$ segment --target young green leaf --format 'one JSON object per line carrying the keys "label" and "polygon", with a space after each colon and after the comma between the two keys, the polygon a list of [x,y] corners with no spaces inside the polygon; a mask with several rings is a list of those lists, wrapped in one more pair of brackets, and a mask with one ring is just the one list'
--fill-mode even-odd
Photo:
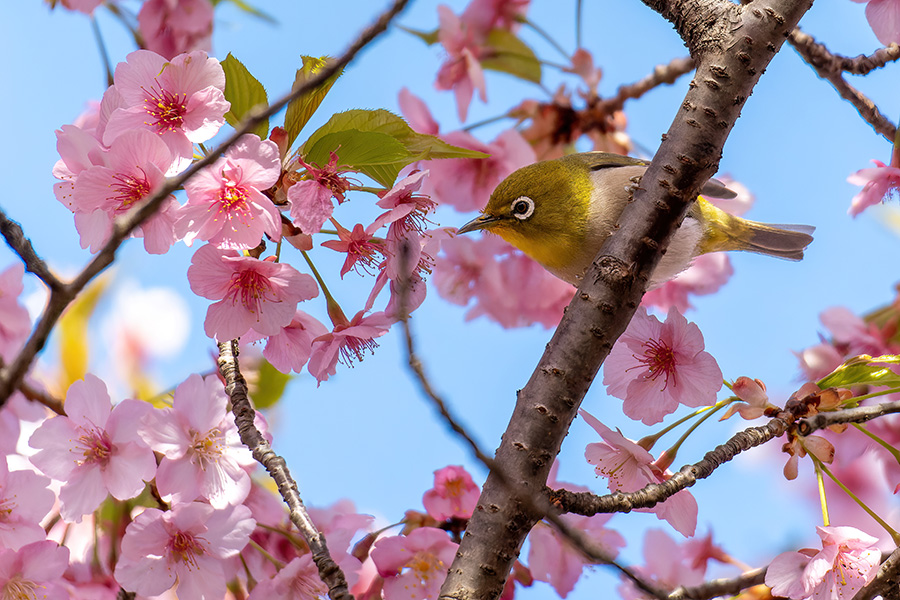
{"label": "young green leaf", "polygon": [[331,150],[337,153],[339,164],[361,172],[388,188],[392,186],[400,170],[412,161],[409,151],[396,139],[384,133],[348,129],[329,133],[320,137],[306,150],[304,158],[307,162],[322,165],[328,162]]}
{"label": "young green leaf", "polygon": [[430,46],[438,42],[439,36],[439,30],[437,29],[428,32],[414,29],[400,25],[394,25],[398,28],[417,37]]}
{"label": "young green leaf", "polygon": [[900,387],[900,376],[893,372],[887,365],[892,364],[900,364],[900,356],[894,355],[886,355],[875,357],[860,355],[846,361],[823,379],[818,382],[819,387],[824,389],[830,387],[842,387],[846,388],[858,385],[866,385]]}
{"label": "young green leaf", "polygon": [[256,408],[261,409],[269,408],[277,403],[283,395],[287,384],[291,380],[291,375],[285,374],[280,372],[267,361],[263,360],[260,365],[258,376],[250,385],[250,395]]}
{"label": "young green leaf", "polygon": [[[285,119],[285,129],[288,135],[288,147],[291,146],[303,128],[315,112],[328,92],[342,72],[341,70],[312,90],[289,103],[286,110]],[[297,70],[293,89],[303,84],[323,69],[328,63],[328,57],[320,57],[302,56],[303,66]]]}
{"label": "young green leaf", "polygon": [[[226,77],[225,97],[231,104],[231,108],[225,115],[226,121],[234,127],[238,127],[247,114],[253,107],[258,106],[265,108],[268,104],[266,91],[262,85],[239,60],[229,53],[221,63]],[[262,139],[267,139],[269,128],[267,119],[252,131]]]}
{"label": "young green leaf", "polygon": [[513,33],[504,29],[494,29],[488,34],[486,45],[490,52],[488,56],[480,58],[481,66],[486,69],[507,73],[530,82],[541,83],[541,65],[533,51]]}

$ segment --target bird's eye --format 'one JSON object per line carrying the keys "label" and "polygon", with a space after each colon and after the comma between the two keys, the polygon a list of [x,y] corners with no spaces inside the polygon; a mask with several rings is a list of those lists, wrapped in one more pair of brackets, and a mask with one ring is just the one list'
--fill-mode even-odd
{"label": "bird's eye", "polygon": [[521,196],[514,200],[511,205],[511,211],[514,217],[521,220],[527,219],[534,213],[534,201],[530,198],[526,196]]}

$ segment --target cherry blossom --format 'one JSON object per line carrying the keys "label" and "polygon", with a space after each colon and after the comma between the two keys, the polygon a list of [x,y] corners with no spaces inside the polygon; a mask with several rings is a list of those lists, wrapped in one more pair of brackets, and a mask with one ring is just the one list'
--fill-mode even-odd
{"label": "cherry blossom", "polygon": [[184,504],[177,504],[168,512],[148,507],[128,525],[122,540],[121,555],[115,569],[115,578],[124,589],[146,596],[156,596],[177,585],[178,600],[196,600],[225,597],[227,578],[224,559],[236,556],[247,543],[255,525],[248,508],[240,505],[218,510],[207,504],[192,502]]}
{"label": "cherry blossom", "polygon": [[682,313],[693,307],[689,299],[689,295],[709,295],[715,293],[730,279],[734,272],[729,256],[722,252],[701,255],[695,258],[690,266],[670,280],[657,287],[646,292],[642,300],[642,305],[649,307],[653,306],[667,311],[672,307]]}
{"label": "cherry blossom", "polygon": [[194,239],[207,240],[216,247],[240,250],[255,248],[266,234],[274,241],[281,239],[281,216],[271,199],[261,193],[278,182],[281,172],[281,164],[278,148],[273,142],[248,134],[243,137],[212,165],[189,180],[184,186],[188,199],[177,226],[180,235],[189,246]]}
{"label": "cherry blossom", "polygon": [[822,541],[822,549],[818,551],[809,548],[794,552],[786,552],[775,557],[767,569],[765,583],[772,588],[772,595],[799,600],[810,598],[851,598],[875,576],[880,562],[881,553],[875,546],[877,539],[855,528],[834,526],[828,527],[817,526],[816,530]]}
{"label": "cherry blossom", "polygon": [[24,265],[17,262],[0,272],[0,356],[6,361],[10,361],[31,332],[31,320],[27,310],[20,302],[19,298],[23,290]]}
{"label": "cherry blossom", "polygon": [[867,4],[865,14],[871,28],[880,42],[888,47],[891,43],[900,43],[900,3],[896,0],[854,0],[855,2]]}
{"label": "cherry blossom", "polygon": [[615,344],[604,365],[604,382],[610,395],[623,399],[623,413],[648,425],[660,422],[664,416],[674,411],[679,403],[694,407],[712,405],[715,401],[717,392],[722,386],[722,374],[714,358],[704,350],[703,338],[698,326],[687,321],[675,308],[670,309],[666,321],[662,323],[643,308],[639,308],[625,332]]}
{"label": "cherry blossom", "polygon": [[240,337],[252,329],[264,336],[279,334],[285,326],[289,325],[295,314],[298,302],[310,299],[318,295],[318,287],[313,278],[306,274],[302,274],[289,265],[246,257],[233,250],[220,250],[211,245],[205,245],[197,250],[188,271],[188,279],[192,290],[198,295],[213,300],[219,300],[208,308],[205,324],[206,335],[221,340],[228,340]]}
{"label": "cherry blossom", "polygon": [[[643,551],[645,565],[632,567],[637,574],[660,589],[675,589],[681,586],[693,586],[702,584],[706,566],[694,566],[688,542],[677,544],[671,537],[661,530],[650,529],[645,533]],[[647,594],[635,587],[632,580],[623,577],[618,590],[623,600],[646,600]]]}
{"label": "cherry blossom", "polygon": [[144,482],[152,480],[156,471],[156,463],[152,452],[136,434],[140,419],[151,409],[148,404],[135,400],[124,400],[113,407],[104,381],[88,373],[84,378],[73,383],[66,394],[66,416],[58,416],[44,422],[30,438],[29,444],[39,450],[30,460],[35,466],[49,476],[63,482],[59,495],[62,516],[66,521],[79,522],[83,516],[92,512],[110,495],[119,500],[134,498],[144,490]]}
{"label": "cherry blossom", "polygon": [[467,519],[471,517],[480,495],[480,487],[474,483],[470,474],[461,466],[448,466],[434,472],[434,487],[425,492],[423,499],[423,505],[430,516],[439,521],[443,521],[452,518]]}
{"label": "cherry blossom", "polygon": [[362,360],[366,351],[372,352],[377,345],[374,339],[387,333],[395,319],[382,312],[377,312],[365,317],[365,311],[360,311],[348,323],[335,325],[333,331],[314,339],[307,369],[320,383],[336,373],[336,366],[339,361],[350,367],[353,360]]}
{"label": "cherry blossom", "polygon": [[68,600],[69,595],[60,584],[69,562],[69,549],[51,541],[37,541],[15,550],[10,548],[0,548],[0,593],[4,599],[21,599],[39,598],[43,600]]}
{"label": "cherry blossom", "polygon": [[46,534],[40,523],[53,507],[55,500],[55,494],[47,488],[51,480],[29,470],[9,471],[6,457],[0,460],[0,547],[16,550],[27,544],[46,539]]}
{"label": "cherry blossom", "polygon": [[210,0],[145,0],[138,14],[138,28],[144,40],[146,49],[153,51],[167,58],[172,58],[179,54],[200,50],[209,52],[211,44],[214,10]]}
{"label": "cherry blossom", "polygon": [[[172,166],[173,158],[167,146],[155,135],[145,130],[130,130],[114,139],[108,151],[103,157],[103,165],[89,166],[76,175],[71,195],[70,207],[75,214],[75,222],[81,238],[81,246],[96,252],[109,240],[114,219],[128,212],[138,203],[151,194],[164,183],[166,171]],[[172,195],[162,203],[158,212],[135,231],[135,235],[143,237],[145,249],[152,254],[165,254],[177,238],[173,227],[180,207]]]}
{"label": "cherry blossom", "polygon": [[524,19],[530,0],[473,0],[467,5],[460,19],[475,31],[485,36],[493,29],[497,28],[515,31],[520,24],[520,19]]}
{"label": "cherry blossom", "polygon": [[170,60],[150,50],[138,50],[126,56],[126,62],[117,64],[114,78],[116,91],[124,106],[113,111],[109,116],[103,135],[103,144],[110,145],[115,138],[129,130],[145,128],[159,135],[177,159],[167,174],[180,173],[190,162],[193,155],[193,143],[201,143],[213,137],[225,122],[224,116],[231,104],[224,99],[225,75],[219,62],[200,51],[178,55]]}
{"label": "cherry blossom", "polygon": [[270,364],[283,373],[295,372],[300,373],[307,362],[311,352],[313,340],[328,333],[327,327],[310,315],[298,309],[290,323],[282,329],[280,333],[270,336],[262,354]]}
{"label": "cherry blossom", "polygon": [[340,174],[347,171],[338,167],[338,155],[331,151],[328,164],[323,167],[308,164],[300,159],[299,163],[306,169],[308,178],[295,183],[288,188],[287,198],[290,203],[290,214],[294,224],[307,234],[317,233],[331,216],[334,207],[331,198],[337,199],[339,203],[344,201],[344,195],[350,186],[348,179]]}
{"label": "cherry blossom", "polygon": [[[598,476],[607,477],[610,491],[634,492],[651,483],[660,483],[666,481],[672,474],[659,468],[651,455],[645,448],[626,438],[618,430],[613,431],[583,409],[578,412],[604,441],[588,444],[585,451],[585,457],[588,463],[595,465],[595,471]],[[698,506],[692,494],[687,490],[682,490],[650,509],[637,509],[643,512],[654,512],[659,519],[668,521],[675,529],[687,537],[692,536],[696,529]]]}
{"label": "cherry blossom", "polygon": [[436,205],[427,195],[417,193],[423,184],[424,178],[428,176],[429,170],[416,172],[400,180],[388,191],[383,194],[376,205],[389,211],[377,218],[373,226],[377,225],[376,229],[386,225],[396,224],[402,232],[412,230],[421,234],[425,231],[426,215],[433,210]]}
{"label": "cherry blossom", "polygon": [[745,419],[750,420],[755,419],[763,415],[767,409],[775,409],[779,408],[769,403],[765,385],[762,381],[744,376],[740,376],[732,385],[732,391],[742,402],[738,402],[731,405],[721,420],[725,420],[737,412]]}
{"label": "cherry blossom", "polygon": [[144,418],[138,432],[143,440],[155,451],[163,454],[156,477],[157,488],[165,500],[181,503],[204,497],[216,509],[240,503],[246,498],[250,488],[250,478],[245,468],[255,464],[248,450],[241,442],[234,421],[226,410],[227,399],[222,382],[214,376],[204,378],[194,373],[176,388],[172,408],[155,409]]}
{"label": "cherry blossom", "polygon": [[[876,167],[862,169],[850,175],[846,180],[851,184],[864,186],[862,190],[853,197],[848,213],[855,217],[867,208],[892,198],[900,198],[900,167],[893,164],[889,166],[877,160],[872,160]],[[893,0],[873,0],[867,9],[873,5],[878,4],[882,5],[891,4],[897,7],[898,15],[898,23],[900,23],[900,3]]]}
{"label": "cherry blossom", "polygon": [[481,40],[477,39],[476,32],[472,29],[446,5],[438,5],[439,22],[438,39],[446,51],[448,56],[438,71],[435,87],[442,90],[454,90],[459,118],[461,122],[465,121],[474,90],[478,90],[482,103],[487,101],[484,73],[479,60],[484,51]]}
{"label": "cherry blossom", "polygon": [[370,555],[381,576],[385,579],[383,588],[385,600],[436,600],[441,586],[456,552],[458,545],[450,540],[446,532],[432,527],[421,527],[412,531],[406,536],[394,536],[379,539],[375,544]]}
{"label": "cherry blossom", "polygon": [[377,222],[367,227],[357,223],[351,232],[335,222],[339,239],[323,242],[322,246],[339,252],[343,252],[347,254],[340,273],[342,278],[345,274],[354,269],[358,272],[363,271],[371,274],[372,270],[379,262],[379,257],[385,255],[383,240],[374,239],[373,234],[379,227]]}

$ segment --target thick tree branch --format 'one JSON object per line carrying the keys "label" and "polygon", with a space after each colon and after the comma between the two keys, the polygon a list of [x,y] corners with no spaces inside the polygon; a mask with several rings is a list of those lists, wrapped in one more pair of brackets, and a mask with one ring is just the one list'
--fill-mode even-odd
{"label": "thick tree branch", "polygon": [[514,487],[511,494],[491,472],[440,596],[464,600],[496,598],[530,528],[542,516],[526,509],[516,498],[540,493],[544,488],[549,470],[579,406],[601,364],[635,312],[655,266],[670,237],[702,186],[714,173],[726,139],[753,87],[792,29],[811,5],[810,0],[757,0],[745,8],[725,1],[707,2],[653,3],[667,10],[681,10],[675,23],[697,63],[696,75],[674,121],[634,196],[634,202],[628,205],[574,297],[529,382],[519,393],[514,411],[495,459]]}
{"label": "thick tree branch", "polygon": [[896,127],[878,108],[873,101],[851,85],[844,79],[843,72],[867,72],[884,64],[889,60],[897,60],[900,56],[900,48],[895,44],[881,50],[871,57],[859,57],[851,59],[834,55],[811,36],[795,28],[788,40],[801,56],[816,72],[819,77],[828,81],[841,97],[854,106],[862,118],[872,126],[874,130],[893,143]]}
{"label": "thick tree branch", "polygon": [[43,348],[53,328],[65,309],[91,280],[114,261],[117,250],[134,229],[155,213],[166,198],[201,170],[212,164],[232,145],[262,122],[282,109],[291,101],[317,87],[348,64],[364,47],[386,30],[390,22],[407,4],[409,0],[394,0],[393,4],[371,25],[360,34],[347,51],[307,81],[271,104],[264,110],[253,110],[232,135],[205,157],[177,176],[169,179],[159,189],[136,205],[134,209],[115,221],[110,239],[80,273],[69,283],[52,290],[46,306],[32,333],[22,350],[10,365],[0,370],[0,407],[18,386],[36,356]]}
{"label": "thick tree branch", "polygon": [[238,359],[238,340],[218,343],[218,366],[226,384],[225,390],[230,399],[235,422],[238,428],[242,443],[250,449],[254,458],[263,465],[277,485],[279,492],[289,508],[290,519],[298,529],[309,547],[321,579],[328,587],[330,600],[353,600],[344,574],[329,553],[324,535],[319,532],[309,515],[299,493],[297,485],[291,476],[285,460],[274,452],[268,442],[255,425],[256,412],[250,403],[247,384],[240,371]]}
{"label": "thick tree branch", "polygon": [[806,436],[816,431],[833,425],[845,423],[861,423],[888,414],[900,412],[900,400],[871,406],[864,406],[836,411],[819,413],[799,420],[797,424],[797,432],[801,435]]}

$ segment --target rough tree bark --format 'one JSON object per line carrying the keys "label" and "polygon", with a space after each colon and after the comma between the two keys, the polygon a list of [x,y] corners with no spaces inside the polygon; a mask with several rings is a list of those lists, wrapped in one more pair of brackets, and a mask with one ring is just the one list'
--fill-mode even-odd
{"label": "rough tree bark", "polygon": [[441,591],[441,597],[461,600],[496,599],[530,529],[542,518],[537,503],[522,498],[536,498],[545,485],[548,473],[580,404],[606,356],[635,313],[653,269],[666,248],[667,242],[704,182],[714,174],[725,142],[756,82],[802,16],[812,5],[812,0],[755,0],[741,6],[724,0],[645,0],[646,4],[673,23],[698,66],[685,99],[631,203],[624,212],[616,232],[605,243],[570,305],[526,386],[518,394],[516,406],[497,453],[496,464],[505,476],[490,472],[477,507]]}

